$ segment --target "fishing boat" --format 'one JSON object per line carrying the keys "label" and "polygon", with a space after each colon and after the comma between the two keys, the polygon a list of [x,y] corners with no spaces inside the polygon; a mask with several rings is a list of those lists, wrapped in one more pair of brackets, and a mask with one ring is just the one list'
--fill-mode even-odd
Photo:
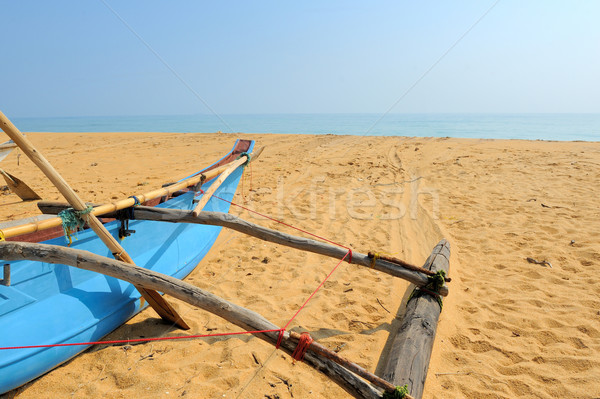
{"label": "fishing boat", "polygon": [[[262,148],[253,151],[254,141],[238,140],[230,153],[206,169],[159,189],[108,204],[96,205],[86,204],[24,135],[0,112],[0,127],[50,180],[66,199],[67,203],[37,203],[44,215],[32,221],[18,223],[14,226],[0,226],[0,258],[4,262],[0,290],[0,394],[9,391],[41,375],[71,358],[125,322],[148,304],[164,319],[184,329],[190,328],[162,293],[214,314],[246,330],[226,335],[251,334],[325,374],[353,396],[360,399],[399,398],[421,398],[443,296],[448,295],[449,242],[440,240],[422,268],[377,252],[359,253],[348,247],[267,216],[271,220],[285,225],[317,239],[295,236],[248,222],[228,213],[229,207],[245,166],[260,155]],[[403,323],[393,343],[383,379],[318,343],[306,331],[301,334],[287,327],[343,261],[407,280],[416,286],[409,298]],[[258,314],[183,281],[212,246],[222,226],[262,240],[338,259],[338,263],[283,328]],[[74,226],[81,227],[90,227],[82,231],[72,245],[66,245],[63,229],[71,244]],[[184,335],[167,339],[199,338],[207,335]],[[147,340],[143,338],[118,342],[137,342]]]}
{"label": "fishing boat", "polygon": [[[136,287],[131,283],[102,274],[59,264],[22,260],[10,262],[4,261],[3,274],[0,286],[0,348],[34,345],[51,345],[97,341],[120,326],[148,305]],[[138,266],[179,279],[186,277],[209,251],[221,230],[220,226],[180,223],[174,224],[143,220],[130,220],[125,209],[117,219],[100,217],[100,221],[112,236],[117,239]],[[167,193],[153,199],[146,199],[153,196],[141,195],[124,200],[134,204],[163,209],[195,210],[199,201],[204,201],[203,210],[227,213],[244,168],[232,170],[208,198],[201,198],[219,178],[197,179],[228,166],[242,155],[253,152],[254,142],[250,140],[237,140],[232,150],[218,161],[197,173],[157,191]],[[4,393],[22,385],[47,372],[85,350],[87,345],[0,350],[0,393]],[[2,236],[8,241],[43,243],[61,247],[68,246],[61,224],[57,225],[55,216],[44,215],[28,220],[0,225]],[[85,228],[74,236],[70,247],[112,258],[113,254],[91,228]]]}

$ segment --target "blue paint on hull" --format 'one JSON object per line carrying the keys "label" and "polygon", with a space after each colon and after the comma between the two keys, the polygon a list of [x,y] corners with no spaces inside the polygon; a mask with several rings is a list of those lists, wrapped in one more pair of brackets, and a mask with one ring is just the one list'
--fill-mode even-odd
{"label": "blue paint on hull", "polygon": [[[144,308],[141,304],[139,292],[129,283],[100,274],[67,266],[28,261],[11,262],[11,287],[0,286],[0,347],[53,344],[97,341],[121,325]],[[220,233],[222,227],[132,220],[128,226],[137,232],[124,239],[121,244],[139,266],[181,279],[187,276],[207,253]],[[0,394],[9,391],[43,374],[85,350],[89,346],[69,346],[48,348],[0,350]],[[80,231],[72,247],[111,257],[110,252],[91,230]],[[242,174],[241,168],[229,176],[225,183],[217,191],[217,195],[228,200],[232,200]],[[189,192],[157,206],[158,207],[193,210],[193,192]],[[213,211],[228,212],[230,204],[212,197],[204,209]],[[113,236],[118,237],[119,221],[105,224]],[[65,246],[65,237],[60,237],[43,243]],[[253,141],[248,152],[252,151]]]}

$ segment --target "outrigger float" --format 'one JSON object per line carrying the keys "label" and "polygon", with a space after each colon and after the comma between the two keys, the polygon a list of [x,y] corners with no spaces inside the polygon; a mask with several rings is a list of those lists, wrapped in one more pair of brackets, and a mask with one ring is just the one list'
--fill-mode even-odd
{"label": "outrigger float", "polygon": [[[243,172],[243,166],[257,159],[262,149],[255,150],[253,140],[238,140],[231,151],[217,162],[193,175],[159,189],[108,204],[93,206],[84,203],[47,161],[0,111],[0,127],[46,175],[65,197],[68,203],[39,202],[38,206],[44,214],[33,221],[0,226],[0,257],[3,261],[3,277],[0,281],[0,393],[8,392],[38,377],[90,347],[81,343],[98,341],[149,305],[164,319],[184,329],[190,329],[162,294],[174,297],[210,312],[240,327],[322,372],[356,398],[421,398],[441,307],[441,297],[448,295],[447,278],[450,251],[448,242],[443,240],[437,245],[423,267],[416,267],[397,259],[384,257],[374,253],[362,254],[346,248],[307,238],[297,237],[250,223],[227,213]],[[415,285],[401,326],[393,341],[382,379],[315,342],[305,333],[301,334],[278,327],[260,315],[183,281],[210,249],[223,226],[263,240],[339,259],[405,279]],[[81,226],[77,240],[67,245],[62,232],[69,234]]]}

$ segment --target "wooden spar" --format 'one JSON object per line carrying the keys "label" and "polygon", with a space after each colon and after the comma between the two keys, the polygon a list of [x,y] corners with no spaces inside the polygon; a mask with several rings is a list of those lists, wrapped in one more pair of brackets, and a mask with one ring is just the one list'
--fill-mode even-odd
{"label": "wooden spar", "polygon": [[[182,181],[157,190],[142,194],[136,194],[135,196],[141,203],[172,194],[178,191],[201,182],[203,178],[209,180],[217,176],[225,170],[231,163],[228,163],[212,170],[198,174]],[[19,226],[9,227],[2,230],[5,238],[15,237],[24,234],[31,233],[48,229],[61,225],[62,222],[60,218],[53,218],[37,222],[24,224]],[[135,205],[135,200],[132,197],[115,202],[101,205],[94,208],[91,214],[97,216],[131,207]]]}
{"label": "wooden spar", "polygon": [[[86,209],[86,205],[62,177],[54,168],[33,145],[12,123],[1,111],[0,114],[0,126],[4,131],[48,178],[66,199],[73,208],[78,211],[82,211]],[[86,223],[98,236],[109,249],[115,258],[130,264],[135,264],[131,258],[114,237],[110,234],[99,220],[93,214],[89,214],[86,218]],[[157,292],[150,290],[139,288],[141,294],[162,318],[170,321],[184,329],[190,328],[177,313],[173,307]]]}
{"label": "wooden spar", "polygon": [[42,198],[26,184],[22,181],[16,177],[8,173],[2,169],[0,169],[0,173],[3,177],[11,191],[24,201],[40,200]]}
{"label": "wooden spar", "polygon": [[[412,298],[406,306],[406,311],[397,335],[394,339],[383,374],[383,378],[397,385],[407,384],[409,393],[418,399],[422,396],[441,308],[437,300],[430,295],[424,295]],[[433,271],[444,270],[447,274],[449,269],[450,245],[444,238],[435,247],[425,263],[424,267]]]}
{"label": "wooden spar", "polygon": [[[191,211],[153,207],[138,206],[133,209],[135,219],[140,220],[162,221],[176,223],[189,223],[222,226],[263,240],[338,259],[344,257],[348,250],[341,247],[310,239],[291,235],[257,225],[246,221],[234,215],[218,212],[202,211],[198,217],[191,216]],[[374,264],[373,269],[401,278],[421,287],[429,282],[426,275],[420,272],[404,268],[399,265],[378,258]],[[66,208],[66,204],[51,202],[41,202],[37,205],[43,213],[55,214]],[[372,268],[372,259],[367,255],[353,251],[351,263]],[[448,296],[448,288],[445,284],[440,290],[440,295]],[[108,214],[104,216],[115,217],[115,215]],[[346,257],[346,261],[351,260]]]}
{"label": "wooden spar", "polygon": [[192,213],[197,216],[211,198],[212,196],[220,186],[224,182],[228,176],[240,166],[244,164],[248,161],[248,156],[243,156],[235,161],[224,171],[221,174],[212,184],[205,192],[202,197],[197,204]]}
{"label": "wooden spar", "polygon": [[197,204],[192,213],[195,216],[199,216],[198,215],[206,205],[216,191],[227,178],[230,174],[234,172],[237,168],[250,162],[254,160],[259,157],[265,147],[262,147],[256,151],[252,154],[246,154],[235,161],[229,164],[228,168],[224,170],[205,192],[200,200]]}
{"label": "wooden spar", "polygon": [[[370,382],[374,385],[381,388],[390,393],[395,391],[396,386],[373,374],[356,364],[347,360],[340,356],[335,352],[330,350],[319,343],[312,341],[308,349],[315,353],[325,357],[341,365],[354,373]],[[299,341],[301,334],[293,331],[289,332],[291,338],[297,341]],[[403,399],[413,399],[410,395],[406,395]]]}
{"label": "wooden spar", "polygon": [[[211,293],[170,276],[101,256],[86,251],[44,244],[17,242],[0,242],[0,258],[9,261],[29,260],[57,264],[62,264],[96,272],[133,283],[148,290],[157,290],[210,312],[248,331],[279,330],[279,327],[254,312],[227,301]],[[304,358],[304,362],[325,374],[356,398],[376,399],[381,397],[381,391],[330,359],[321,357],[316,353],[307,352]],[[290,336],[290,332],[285,331],[280,348],[290,355],[295,349],[297,340]],[[278,342],[279,331],[261,333],[254,333],[257,337],[273,345]]]}
{"label": "wooden spar", "polygon": [[[417,271],[430,276],[435,276],[433,275],[437,274],[430,270],[410,264],[400,259],[372,252],[368,252],[368,257],[372,259],[375,258],[382,259],[402,266],[407,269]],[[444,281],[449,282],[451,281],[451,278],[445,276]]]}

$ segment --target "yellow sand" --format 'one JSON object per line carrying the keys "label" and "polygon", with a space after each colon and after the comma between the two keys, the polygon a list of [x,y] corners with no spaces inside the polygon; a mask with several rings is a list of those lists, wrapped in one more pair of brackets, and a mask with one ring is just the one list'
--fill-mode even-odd
{"label": "yellow sand", "polygon": [[[361,251],[380,250],[420,265],[440,238],[447,238],[452,246],[450,295],[444,302],[424,395],[432,398],[600,397],[600,216],[598,183],[600,179],[600,143],[511,141],[388,137],[196,134],[71,134],[29,134],[30,138],[86,201],[100,203],[147,191],[163,183],[189,175],[227,152],[236,137],[252,138],[268,148],[248,173],[236,196],[236,201]],[[290,398],[335,398],[348,396],[342,389],[304,364],[293,364],[289,357],[250,335],[129,346],[97,346],[35,381],[6,395],[21,398],[90,397]],[[337,261],[252,239],[235,232],[223,231],[213,249],[186,281],[260,313],[278,325],[284,325],[297,308],[335,265]],[[309,330],[318,341],[378,374],[383,366],[382,355],[402,313],[408,283],[355,265],[343,264],[292,325]],[[106,338],[119,339],[182,334],[162,323],[149,308]],[[26,158],[14,152],[0,166],[30,184],[44,199],[57,200],[61,197]],[[186,304],[174,301],[196,334],[238,331],[236,327]],[[0,217],[14,219],[38,213],[34,203],[21,203],[14,194],[0,196]],[[231,212],[260,224],[273,224],[233,207]],[[553,267],[528,263],[526,257],[549,261]]]}

